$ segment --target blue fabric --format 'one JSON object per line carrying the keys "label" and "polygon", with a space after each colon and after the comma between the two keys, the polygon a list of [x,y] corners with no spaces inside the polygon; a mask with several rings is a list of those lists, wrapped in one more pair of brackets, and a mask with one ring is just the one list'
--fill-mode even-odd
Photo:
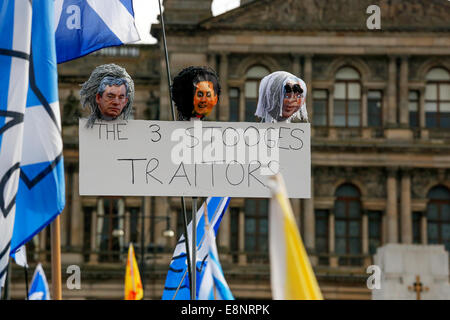
{"label": "blue fabric", "polygon": [[[13,235],[11,241],[11,253],[15,251],[51,222],[63,209],[65,204],[65,183],[62,150],[57,150],[59,144],[52,142],[40,141],[38,158],[49,160],[21,166],[19,186],[16,201],[16,209]],[[54,33],[54,1],[33,1],[32,32],[31,40],[32,62],[30,62],[29,86],[28,91],[25,118],[32,106],[33,112],[43,118],[43,123],[49,123],[52,125],[36,129],[41,131],[45,130],[52,131],[53,135],[61,139],[59,114],[55,114],[49,105],[58,101],[57,73]],[[28,136],[24,134],[23,150],[29,148]],[[22,163],[28,163],[22,154]],[[51,155],[57,153],[56,157]]]}
{"label": "blue fabric", "polygon": [[[163,300],[190,300],[190,284],[187,265],[187,258],[185,248],[184,234],[178,243],[173,257],[171,261],[168,273],[166,279],[165,286],[162,297]],[[230,198],[228,197],[210,197],[207,207],[208,215],[208,221],[214,229],[215,234],[216,234],[223,216],[228,206]],[[197,226],[196,230],[197,236],[197,248],[200,252],[204,241],[204,228],[203,204],[198,211],[197,216]],[[202,278],[205,265],[204,257],[197,256],[196,266],[197,264],[196,279],[196,289],[197,295]]]}
{"label": "blue fabric", "polygon": [[[105,47],[116,46],[124,44],[108,27],[101,18],[89,5],[86,0],[64,0],[60,19],[55,34],[56,44],[57,64],[78,58]],[[67,21],[72,19],[77,13],[70,8],[79,8],[80,29],[70,28],[67,25]],[[133,17],[134,17],[133,4],[132,0],[119,0]],[[120,26],[123,28],[135,28],[134,24],[133,26]]]}

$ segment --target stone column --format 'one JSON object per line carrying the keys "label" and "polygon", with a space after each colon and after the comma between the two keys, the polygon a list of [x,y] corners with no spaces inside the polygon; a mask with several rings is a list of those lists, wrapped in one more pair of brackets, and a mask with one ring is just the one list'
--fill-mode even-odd
{"label": "stone column", "polygon": [[130,227],[131,225],[130,221],[131,222],[130,218],[131,214],[129,210],[127,210],[125,211],[124,222],[124,241],[126,246],[128,246],[131,240],[131,231]]}
{"label": "stone column", "polygon": [[241,265],[246,265],[247,262],[245,250],[245,213],[243,208],[240,208],[239,213],[239,217],[238,222],[239,220],[238,229],[238,249],[239,253],[238,264]]}
{"label": "stone column", "polygon": [[97,210],[93,210],[92,212],[91,221],[91,229],[90,242],[91,240],[90,247],[90,251],[89,263],[92,264],[96,264],[98,263],[98,259],[97,234]]}
{"label": "stone column", "polygon": [[220,60],[220,71],[219,75],[221,87],[221,93],[220,102],[218,107],[220,108],[219,113],[219,119],[222,121],[229,121],[229,107],[228,72],[228,53],[222,53]]}
{"label": "stone column", "polygon": [[301,220],[301,210],[302,200],[300,199],[291,199],[292,208],[295,219],[299,230],[303,238],[304,233],[301,228],[302,227]]}
{"label": "stone column", "polygon": [[84,215],[82,210],[80,198],[79,193],[79,172],[73,172],[72,179],[72,195],[71,218],[71,246],[76,252],[80,254],[80,260],[81,258],[81,250],[83,245],[84,223]]}
{"label": "stone column", "polygon": [[[146,247],[150,242],[151,237],[150,233],[151,215],[151,197],[146,196],[144,199],[145,206],[144,213],[145,218],[144,219],[144,229],[145,235],[144,241]],[[161,232],[156,236],[159,237],[162,235],[162,232]],[[142,231],[139,228],[138,232]]]}
{"label": "stone column", "polygon": [[330,253],[329,263],[330,267],[337,267],[338,265],[338,259],[335,255],[335,219],[334,210],[330,210],[329,219],[329,247],[329,255]]}
{"label": "stone column", "polygon": [[334,84],[329,87],[328,91],[327,116],[327,123],[329,127],[328,131],[328,135],[330,139],[336,139],[337,137],[337,133],[335,128],[331,128],[334,126],[334,121],[333,117],[334,111]]}
{"label": "stone column", "polygon": [[311,176],[311,199],[304,199],[304,236],[305,246],[307,251],[314,252],[315,248],[315,225],[314,202],[314,193],[313,195],[314,185],[313,176]]}
{"label": "stone column", "polygon": [[[61,247],[65,249],[69,244],[70,243],[69,234],[70,234],[69,229],[69,225],[70,211],[71,204],[68,199],[71,199],[68,197],[66,197],[66,204],[63,210],[60,215],[61,231]],[[69,189],[70,183],[69,176],[70,174],[68,169],[70,165],[67,165],[67,167],[65,171],[65,187],[66,185],[65,191],[68,196],[71,191],[70,187]]]}
{"label": "stone column", "polygon": [[[169,98],[167,74],[166,69],[165,55],[164,50],[164,46],[161,45],[160,56],[161,56],[160,63],[160,68],[161,72],[160,79],[160,100],[159,98],[160,104],[160,120],[172,120],[172,115],[171,106]],[[170,55],[169,57],[169,64],[170,62]],[[176,116],[176,110],[175,112],[175,118]]]}
{"label": "stone column", "polygon": [[[216,57],[217,57],[215,53],[209,53],[208,56],[208,66],[217,72],[218,72],[217,67],[217,62]],[[219,120],[220,110],[220,104],[219,107],[214,109],[208,117],[211,120],[215,121]]]}
{"label": "stone column", "polygon": [[425,214],[422,214],[421,219],[421,224],[420,222],[421,228],[421,244],[426,245],[428,244],[427,231],[427,219]]}
{"label": "stone column", "polygon": [[409,123],[409,113],[408,90],[408,56],[402,56],[401,59],[400,69],[399,86],[399,118],[400,126],[407,127]]}
{"label": "stone column", "polygon": [[295,54],[292,57],[292,74],[294,74],[296,76],[301,78],[301,73],[300,56]]}
{"label": "stone column", "polygon": [[426,129],[425,107],[425,88],[420,88],[419,93],[419,104],[418,108],[419,116],[420,138],[423,139],[428,139],[428,132]]}
{"label": "stone column", "polygon": [[246,109],[245,98],[245,83],[244,83],[240,86],[239,91],[240,91],[239,98],[239,117],[239,121],[245,121],[245,113]]}
{"label": "stone column", "polygon": [[387,222],[386,220],[387,226],[387,243],[398,243],[398,229],[397,198],[397,179],[396,175],[397,171],[395,168],[388,168],[387,189]]}
{"label": "stone column", "polygon": [[388,77],[388,87],[387,92],[388,98],[387,119],[387,123],[388,127],[395,127],[397,123],[397,96],[396,91],[397,93],[396,87],[397,83],[396,78],[397,80],[397,73],[396,56],[389,56]]}
{"label": "stone column", "polygon": [[361,122],[361,126],[365,129],[368,125],[368,90],[366,87],[362,87],[361,94],[362,94],[361,97],[362,101],[361,102],[361,118],[362,116]]}
{"label": "stone column", "polygon": [[[166,227],[166,221],[163,219],[168,213],[169,208],[168,207],[167,198],[161,197],[153,197],[153,201],[155,201],[155,212],[151,213],[157,218],[151,220],[154,225],[152,229],[154,233],[154,239],[155,244],[161,245],[165,246],[165,241],[162,235]],[[146,196],[146,204],[145,215],[150,217],[150,204],[147,199],[150,199]],[[144,221],[146,227],[148,228],[150,222]],[[150,234],[149,229],[145,229],[147,234]],[[150,220],[148,217],[144,220]],[[147,236],[146,240],[150,239]],[[146,246],[148,243],[146,241]]]}
{"label": "stone column", "polygon": [[225,255],[221,254],[221,260],[224,261],[231,262],[231,257],[228,253],[230,251],[230,242],[231,224],[231,220],[230,216],[231,212],[229,207],[223,216],[222,219],[220,226],[219,236],[218,240],[219,252],[221,252],[220,248],[225,249],[221,251],[228,252],[227,253],[227,255]]}
{"label": "stone column", "polygon": [[411,183],[410,174],[409,170],[402,170],[401,185],[401,233],[402,233],[401,237],[402,243],[407,244],[412,244],[413,240],[412,229],[412,224],[411,201]]}
{"label": "stone column", "polygon": [[39,234],[39,260],[42,262],[46,261],[46,237],[47,229],[49,228],[45,228],[41,230]]}
{"label": "stone column", "polygon": [[[363,211],[362,220],[361,236],[362,244],[362,254],[365,255],[369,255],[369,222],[367,209]],[[364,266],[367,266],[371,264],[370,257],[366,257],[368,258],[364,258]]]}
{"label": "stone column", "polygon": [[308,115],[309,120],[310,118],[310,123],[313,116],[313,109],[312,102],[313,104],[312,93],[312,55],[305,55],[304,64],[304,76],[303,80],[304,80],[307,86],[307,91],[306,104]]}

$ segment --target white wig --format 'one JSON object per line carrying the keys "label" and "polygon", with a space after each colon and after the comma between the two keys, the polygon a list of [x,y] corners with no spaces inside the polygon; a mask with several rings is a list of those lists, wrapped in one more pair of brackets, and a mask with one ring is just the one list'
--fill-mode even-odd
{"label": "white wig", "polygon": [[[307,88],[305,82],[301,79],[285,71],[277,71],[268,75],[261,80],[259,91],[259,98],[255,115],[263,119],[264,122],[277,122],[281,121],[290,122],[296,118],[304,122],[308,122],[308,118],[306,106],[306,100]],[[282,110],[284,95],[284,87],[289,81],[295,84],[299,84],[303,91],[303,103],[298,111],[288,118],[282,118]]]}

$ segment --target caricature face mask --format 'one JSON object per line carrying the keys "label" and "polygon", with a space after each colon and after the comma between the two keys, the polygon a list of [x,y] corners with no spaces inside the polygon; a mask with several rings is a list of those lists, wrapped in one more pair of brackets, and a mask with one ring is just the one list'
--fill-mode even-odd
{"label": "caricature face mask", "polygon": [[282,118],[288,118],[299,110],[303,102],[303,90],[300,85],[301,84],[291,82],[287,82],[284,87],[284,94],[282,110]]}
{"label": "caricature face mask", "polygon": [[200,81],[194,85],[195,89],[194,98],[193,97],[194,115],[197,116],[208,116],[216,105],[218,101],[218,97],[214,89],[214,85],[213,85],[212,81]]}

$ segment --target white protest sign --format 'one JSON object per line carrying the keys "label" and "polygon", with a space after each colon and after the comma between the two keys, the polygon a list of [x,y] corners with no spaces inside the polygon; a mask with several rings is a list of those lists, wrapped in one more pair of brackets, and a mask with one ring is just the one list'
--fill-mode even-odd
{"label": "white protest sign", "polygon": [[234,122],[184,121],[151,121],[139,120],[99,122],[95,123],[93,128],[86,128],[86,119],[81,119],[79,124],[80,180],[80,195],[127,196],[193,196],[272,197],[267,183],[269,175],[281,172],[284,178],[289,198],[310,198],[311,165],[310,158],[310,125],[306,123],[256,123]]}

